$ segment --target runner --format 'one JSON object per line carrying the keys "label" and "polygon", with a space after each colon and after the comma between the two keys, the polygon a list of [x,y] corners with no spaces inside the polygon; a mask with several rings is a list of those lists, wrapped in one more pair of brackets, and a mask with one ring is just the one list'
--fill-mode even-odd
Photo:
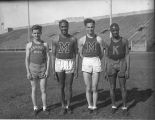
{"label": "runner", "polygon": [[32,42],[27,43],[26,48],[26,55],[25,62],[27,74],[27,79],[30,80],[31,85],[32,89],[32,93],[31,94],[34,111],[34,113],[36,116],[38,112],[38,108],[36,98],[36,93],[37,83],[40,82],[41,97],[42,99],[43,107],[43,111],[47,114],[49,114],[49,111],[47,110],[46,95],[46,88],[47,78],[49,74],[49,63],[50,59],[49,54],[49,47],[47,43],[45,43],[42,39],[41,41],[42,27],[43,26],[35,25],[32,28],[32,34],[33,38]]}
{"label": "runner", "polygon": [[88,109],[89,113],[93,112],[94,111],[97,115],[97,104],[98,94],[97,90],[99,79],[100,73],[102,70],[101,64],[101,60],[103,56],[103,43],[101,37],[97,36],[94,31],[95,29],[95,22],[93,19],[89,19],[89,18],[84,20],[84,23],[86,31],[86,35],[81,38],[80,37],[79,44],[79,52],[82,59],[82,66],[83,76],[86,87],[86,97],[88,104]]}
{"label": "runner", "polygon": [[[59,28],[61,33],[54,39],[52,41],[52,64],[53,74],[58,81],[60,90],[60,96],[62,107],[60,114],[60,115],[64,115],[66,112],[71,113],[72,113],[72,109],[70,105],[71,100],[72,96],[72,87],[73,79],[78,77],[78,54],[77,39],[68,33],[69,25],[68,21],[66,20],[61,20],[59,23]],[[65,97],[66,97],[67,103],[65,105]],[[66,88],[66,96],[65,95],[65,86]]]}
{"label": "runner", "polygon": [[106,41],[106,45],[105,53],[106,57],[105,62],[105,76],[108,80],[110,84],[110,94],[112,102],[112,113],[116,113],[115,112],[117,108],[117,107],[115,103],[115,95],[116,83],[116,79],[118,78],[122,94],[123,106],[122,108],[123,112],[123,113],[127,113],[126,98],[126,79],[128,79],[129,78],[130,64],[129,47],[128,40],[123,37],[122,38],[119,34],[119,26],[117,23],[113,23],[110,27],[110,30],[112,34],[112,38],[108,41]]}

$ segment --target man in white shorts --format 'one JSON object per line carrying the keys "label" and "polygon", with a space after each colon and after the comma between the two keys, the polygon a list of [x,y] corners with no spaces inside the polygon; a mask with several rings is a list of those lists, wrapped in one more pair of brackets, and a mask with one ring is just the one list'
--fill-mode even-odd
{"label": "man in white shorts", "polygon": [[86,97],[88,104],[88,109],[89,113],[93,112],[97,113],[97,104],[98,94],[97,89],[99,78],[100,73],[102,70],[101,64],[101,60],[103,56],[103,43],[101,37],[97,36],[94,31],[95,27],[95,21],[89,18],[84,20],[84,23],[86,31],[86,35],[81,38],[80,39],[78,43],[79,48],[79,52],[82,59],[82,68],[84,80],[86,87]]}
{"label": "man in white shorts", "polygon": [[[72,109],[70,105],[70,103],[72,95],[72,87],[73,79],[78,77],[78,52],[77,39],[68,33],[69,24],[68,21],[64,20],[61,20],[59,23],[59,28],[61,32],[56,38],[52,40],[52,68],[54,77],[58,80],[59,85],[60,89],[60,96],[62,107],[60,114],[63,115],[67,112],[70,113],[72,113]],[[66,88],[66,98],[67,102],[65,105],[65,86]]]}

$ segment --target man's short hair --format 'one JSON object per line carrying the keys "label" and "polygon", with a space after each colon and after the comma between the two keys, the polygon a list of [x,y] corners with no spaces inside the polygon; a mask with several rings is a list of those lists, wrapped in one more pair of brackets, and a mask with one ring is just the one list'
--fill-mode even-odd
{"label": "man's short hair", "polygon": [[59,25],[60,27],[61,23],[67,23],[65,24],[69,25],[69,22],[67,20],[63,19],[59,21]]}
{"label": "man's short hair", "polygon": [[84,24],[86,27],[87,23],[91,23],[95,24],[95,21],[93,19],[89,18],[88,18],[84,20]]}
{"label": "man's short hair", "polygon": [[111,31],[113,27],[114,27],[118,28],[119,31],[119,26],[117,23],[112,23],[110,27],[110,29]]}
{"label": "man's short hair", "polygon": [[31,29],[33,30],[31,31],[35,30],[39,30],[41,33],[42,29],[42,26],[38,25],[33,25]]}

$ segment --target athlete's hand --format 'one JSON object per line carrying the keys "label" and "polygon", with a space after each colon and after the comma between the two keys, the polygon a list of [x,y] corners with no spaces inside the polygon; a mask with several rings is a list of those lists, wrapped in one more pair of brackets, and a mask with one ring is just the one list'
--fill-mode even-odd
{"label": "athlete's hand", "polygon": [[109,81],[108,80],[108,76],[106,72],[105,71],[104,76],[105,80]]}
{"label": "athlete's hand", "polygon": [[126,71],[125,74],[125,78],[128,79],[129,79],[129,71]]}
{"label": "athlete's hand", "polygon": [[54,80],[58,80],[56,74],[56,72],[53,72],[53,74]]}
{"label": "athlete's hand", "polygon": [[49,72],[47,70],[44,74],[45,78],[48,78],[49,76]]}
{"label": "athlete's hand", "polygon": [[32,76],[30,72],[28,72],[27,75],[27,79],[30,80],[32,79]]}
{"label": "athlete's hand", "polygon": [[83,58],[84,58],[82,54],[80,54],[81,59],[83,60]]}

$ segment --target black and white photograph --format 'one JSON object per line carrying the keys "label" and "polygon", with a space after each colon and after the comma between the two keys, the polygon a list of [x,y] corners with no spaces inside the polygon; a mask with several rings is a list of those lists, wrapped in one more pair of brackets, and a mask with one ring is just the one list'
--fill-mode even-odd
{"label": "black and white photograph", "polygon": [[154,10],[154,0],[1,0],[0,3],[0,87],[0,119],[101,119],[105,120],[110,119],[155,119],[155,63]]}

